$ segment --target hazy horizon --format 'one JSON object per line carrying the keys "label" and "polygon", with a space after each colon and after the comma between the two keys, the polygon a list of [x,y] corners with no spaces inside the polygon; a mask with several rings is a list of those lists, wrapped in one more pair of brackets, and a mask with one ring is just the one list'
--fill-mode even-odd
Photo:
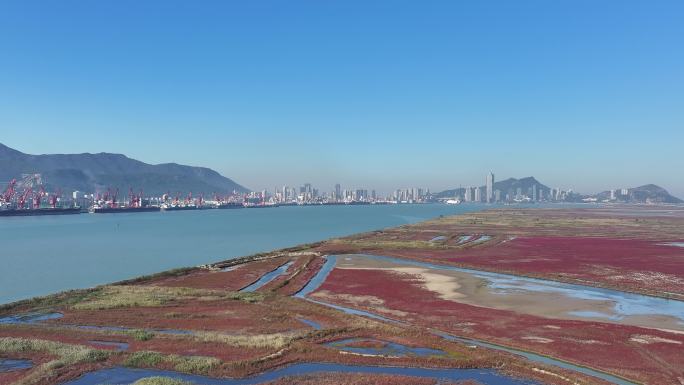
{"label": "hazy horizon", "polygon": [[203,7],[176,1],[98,3],[76,1],[65,3],[8,2],[0,6],[0,80],[4,92],[0,96],[0,143],[30,154],[52,153],[115,152],[149,163],[171,162],[209,167],[254,190],[309,182],[328,192],[335,183],[385,192],[399,187],[427,187],[434,191],[483,183],[486,172],[493,171],[498,179],[533,176],[551,187],[571,188],[583,194],[653,183],[684,199],[682,144],[684,140],[684,52],[680,49],[684,35],[684,3],[675,1],[652,3],[614,1],[457,3],[451,2],[293,2],[203,3]]}

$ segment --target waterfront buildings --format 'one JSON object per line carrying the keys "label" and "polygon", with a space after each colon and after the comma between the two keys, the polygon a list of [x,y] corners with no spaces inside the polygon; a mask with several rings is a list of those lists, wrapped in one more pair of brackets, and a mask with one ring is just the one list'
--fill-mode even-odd
{"label": "waterfront buildings", "polygon": [[494,174],[491,172],[487,175],[486,180],[486,199],[487,203],[491,203],[492,202],[493,194]]}

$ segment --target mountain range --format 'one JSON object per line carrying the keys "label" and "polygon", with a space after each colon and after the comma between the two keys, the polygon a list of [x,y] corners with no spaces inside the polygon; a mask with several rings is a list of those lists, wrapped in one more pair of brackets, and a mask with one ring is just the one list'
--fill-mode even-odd
{"label": "mountain range", "polygon": [[5,182],[15,178],[19,180],[23,174],[41,174],[43,182],[49,189],[55,190],[60,189],[65,192],[78,190],[87,193],[118,188],[123,194],[132,188],[136,191],[143,189],[146,195],[159,195],[168,192],[176,192],[197,194],[202,193],[206,195],[216,193],[245,192],[249,190],[228,178],[209,168],[188,166],[172,163],[152,165],[133,159],[121,154],[108,153],[56,154],[32,155],[23,153],[0,143],[0,181]]}
{"label": "mountain range", "polygon": [[[614,190],[613,194],[614,200],[618,201],[629,202],[667,203],[684,203],[684,201],[669,194],[668,191],[661,187],[653,184],[649,184],[641,186],[627,189],[624,195],[622,189],[618,190]],[[605,191],[595,195],[598,200],[604,200],[611,199],[611,191]]]}

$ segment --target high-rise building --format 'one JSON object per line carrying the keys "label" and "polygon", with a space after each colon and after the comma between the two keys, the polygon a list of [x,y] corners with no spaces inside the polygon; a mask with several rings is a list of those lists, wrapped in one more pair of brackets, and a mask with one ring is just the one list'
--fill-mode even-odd
{"label": "high-rise building", "polygon": [[481,192],[481,188],[480,187],[476,187],[474,191],[475,191],[474,201],[480,203],[478,202],[482,202]]}
{"label": "high-rise building", "polygon": [[336,201],[340,201],[342,200],[341,193],[342,193],[340,184],[335,184],[334,199]]}
{"label": "high-rise building", "polygon": [[537,185],[535,184],[533,184],[532,189],[532,201],[536,202],[537,200]]}
{"label": "high-rise building", "polygon": [[492,202],[493,194],[494,174],[491,172],[487,175],[486,180],[486,199],[487,203],[491,203]]}

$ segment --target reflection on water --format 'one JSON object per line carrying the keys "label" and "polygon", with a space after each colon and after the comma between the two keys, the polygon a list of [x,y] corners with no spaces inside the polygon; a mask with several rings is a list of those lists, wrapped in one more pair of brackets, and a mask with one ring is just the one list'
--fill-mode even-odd
{"label": "reflection on water", "polygon": [[28,369],[34,366],[30,360],[24,360],[4,359],[0,358],[0,373]]}
{"label": "reflection on water", "polygon": [[92,340],[88,342],[96,346],[113,347],[117,349],[115,350],[122,351],[128,350],[129,346],[129,344],[124,342],[108,341]]}
{"label": "reflection on water", "polygon": [[49,320],[62,318],[63,314],[56,312],[50,313],[34,313],[15,315],[0,318],[0,324],[31,324]]}
{"label": "reflection on water", "polygon": [[304,298],[320,287],[327,278],[329,274],[335,266],[337,262],[337,256],[332,255],[328,255],[324,264],[317,273],[299,292],[295,294],[295,297]]}
{"label": "reflection on water", "polygon": [[308,319],[302,318],[298,318],[299,321],[311,327],[316,330],[321,330],[322,328],[321,324],[317,322]]}
{"label": "reflection on water", "polygon": [[252,292],[257,290],[270,282],[281,275],[286,273],[286,272],[293,262],[289,262],[268,273],[263,275],[261,278],[252,284],[240,290],[242,292]]}

